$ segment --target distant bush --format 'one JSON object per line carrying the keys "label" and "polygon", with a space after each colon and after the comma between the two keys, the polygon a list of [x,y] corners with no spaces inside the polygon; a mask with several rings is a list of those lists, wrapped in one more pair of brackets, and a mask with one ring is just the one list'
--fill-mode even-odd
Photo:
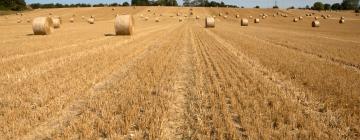
{"label": "distant bush", "polygon": [[356,9],[355,8],[355,13],[360,13],[360,9],[359,11],[360,8]]}
{"label": "distant bush", "polygon": [[273,5],[273,9],[278,9],[279,8],[276,4],[274,7]]}
{"label": "distant bush", "polygon": [[260,6],[255,6],[255,8],[260,8]]}
{"label": "distant bush", "polygon": [[286,9],[295,9],[295,7],[293,6],[289,7]]}

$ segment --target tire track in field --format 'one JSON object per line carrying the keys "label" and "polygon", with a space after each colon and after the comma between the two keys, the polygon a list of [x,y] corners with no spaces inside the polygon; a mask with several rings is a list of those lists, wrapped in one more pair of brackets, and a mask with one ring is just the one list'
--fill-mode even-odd
{"label": "tire track in field", "polygon": [[[320,102],[312,100],[305,96],[311,94],[311,92],[297,87],[292,82],[287,80],[280,74],[269,70],[260,65],[259,63],[249,58],[244,54],[239,51],[225,40],[220,37],[214,33],[208,30],[205,30],[209,36],[221,44],[230,52],[240,60],[244,64],[250,66],[252,71],[254,71],[263,77],[263,79],[282,90],[286,95],[283,95],[285,99],[288,99],[293,102],[299,105],[306,110],[309,115],[313,115],[319,121],[325,124],[331,121],[331,120],[337,113],[332,111],[328,109],[327,112],[321,112],[317,111],[319,108]],[[346,132],[345,128],[337,128],[342,132]],[[343,122],[339,117],[338,122]]]}
{"label": "tire track in field", "polygon": [[180,50],[177,50],[179,54],[177,65],[179,66],[176,71],[174,78],[171,81],[173,82],[172,91],[168,94],[170,94],[169,108],[167,112],[166,116],[163,120],[162,131],[161,138],[170,140],[179,139],[183,139],[188,138],[192,131],[189,132],[187,124],[188,120],[187,120],[186,116],[189,112],[187,106],[187,95],[194,94],[191,90],[191,85],[193,82],[193,77],[190,76],[193,72],[192,55],[192,47],[188,33],[193,31],[189,31],[189,27],[188,23],[181,33],[182,35],[181,39],[175,46],[180,48]]}
{"label": "tire track in field", "polygon": [[[42,64],[37,65],[30,69],[25,71],[20,71],[16,73],[12,74],[8,74],[7,76],[0,77],[0,81],[12,81],[15,83],[20,82],[24,79],[45,73],[51,70],[62,66],[72,61],[74,61],[83,57],[96,54],[99,53],[99,50],[108,50],[112,48],[118,47],[131,42],[136,41],[136,39],[138,39],[142,38],[147,35],[153,33],[169,28],[171,26],[165,26],[157,29],[147,33],[140,36],[136,36],[136,35],[130,39],[124,40],[123,42],[119,42],[109,47],[106,45],[101,46],[97,46],[96,48],[79,52],[72,54],[68,56],[61,57]],[[150,38],[145,39],[150,41]]]}
{"label": "tire track in field", "polygon": [[[76,100],[70,103],[65,109],[61,111],[61,115],[57,117],[49,119],[45,122],[40,125],[24,136],[23,135],[22,139],[36,139],[51,138],[51,135],[57,131],[61,130],[71,120],[75,117],[81,114],[84,109],[86,102],[96,97],[100,90],[105,88],[115,81],[122,79],[125,79],[129,70],[133,68],[136,64],[147,56],[147,55],[152,53],[157,50],[160,46],[156,44],[158,42],[154,42],[151,44],[147,44],[146,49],[136,56],[130,61],[123,65],[117,70],[115,71],[102,81],[99,82],[89,89],[88,95],[82,98]],[[163,33],[162,36],[166,36],[175,31],[180,27],[176,27]],[[157,38],[162,40],[162,37]],[[149,41],[143,41],[146,42],[151,42]],[[165,26],[168,27],[170,26]]]}

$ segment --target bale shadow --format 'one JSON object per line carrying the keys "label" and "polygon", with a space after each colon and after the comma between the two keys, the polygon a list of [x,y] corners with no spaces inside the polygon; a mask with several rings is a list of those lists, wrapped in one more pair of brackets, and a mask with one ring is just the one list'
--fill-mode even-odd
{"label": "bale shadow", "polygon": [[30,34],[26,34],[26,36],[34,36],[36,34],[31,33]]}
{"label": "bale shadow", "polygon": [[104,36],[117,36],[115,34],[111,33],[105,33]]}

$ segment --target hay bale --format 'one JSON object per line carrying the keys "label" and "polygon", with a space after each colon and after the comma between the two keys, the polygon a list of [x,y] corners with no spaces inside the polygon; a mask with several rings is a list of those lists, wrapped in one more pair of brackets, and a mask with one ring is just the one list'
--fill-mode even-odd
{"label": "hay bale", "polygon": [[303,20],[303,17],[301,16],[299,16],[299,20]]}
{"label": "hay bale", "polygon": [[224,14],[220,13],[217,15],[221,16]]}
{"label": "hay bale", "polygon": [[47,35],[51,33],[53,29],[53,26],[52,19],[48,17],[38,17],[34,19],[32,23],[32,27],[33,29],[34,35]]}
{"label": "hay bale", "polygon": [[56,28],[60,28],[61,23],[59,18],[52,18],[53,23],[53,27]]}
{"label": "hay bale", "polygon": [[260,19],[259,18],[255,18],[254,21],[254,23],[259,23],[260,21]]}
{"label": "hay bale", "polygon": [[241,26],[248,26],[248,19],[244,18],[242,18],[241,21]]}
{"label": "hay bale", "polygon": [[186,13],[184,16],[185,17],[187,17]]}
{"label": "hay bale", "polygon": [[85,16],[80,17],[84,20],[85,18]]}
{"label": "hay bale", "polygon": [[239,18],[240,18],[240,16],[238,14],[234,17]]}
{"label": "hay bale", "polygon": [[145,17],[144,20],[146,21],[150,18],[147,17]]}
{"label": "hay bale", "polygon": [[17,23],[22,23],[22,21],[23,20],[19,19],[18,18]]}
{"label": "hay bale", "polygon": [[215,19],[212,17],[206,17],[205,20],[205,27],[208,28],[214,28],[215,26]]}
{"label": "hay bale", "polygon": [[31,19],[27,19],[27,23],[31,23]]}
{"label": "hay bale", "polygon": [[88,18],[87,21],[89,24],[94,24],[95,20],[95,18]]}
{"label": "hay bale", "polygon": [[177,16],[181,16],[181,13],[177,13]]}
{"label": "hay bale", "polygon": [[71,23],[74,23],[74,18],[73,17],[69,19],[70,24]]}
{"label": "hay bale", "polygon": [[344,19],[340,19],[339,22],[341,24],[342,24],[346,21]]}
{"label": "hay bale", "polygon": [[262,16],[262,19],[265,19],[266,17],[267,16]]}
{"label": "hay bale", "polygon": [[222,17],[225,19],[228,17],[225,15]]}
{"label": "hay bale", "polygon": [[252,17],[254,16],[249,16],[250,19],[254,18]]}
{"label": "hay bale", "polygon": [[160,19],[159,18],[155,18],[155,22],[160,22]]}
{"label": "hay bale", "polygon": [[50,13],[49,13],[50,16],[54,14]]}
{"label": "hay bale", "polygon": [[151,12],[151,10],[149,9],[146,10],[149,12]]}
{"label": "hay bale", "polygon": [[195,14],[192,12],[190,12],[191,17],[193,15]]}
{"label": "hay bale", "polygon": [[312,22],[312,27],[320,27],[320,22],[317,20],[316,20]]}
{"label": "hay bale", "polygon": [[179,18],[179,22],[182,22],[184,20],[181,18]]}
{"label": "hay bale", "polygon": [[345,19],[346,18],[342,16],[341,19]]}
{"label": "hay bale", "polygon": [[120,15],[115,18],[115,31],[116,35],[132,35],[133,33],[134,26],[133,25],[133,17],[130,15]]}
{"label": "hay bale", "polygon": [[294,22],[298,22],[298,18],[294,18],[293,21]]}
{"label": "hay bale", "polygon": [[313,18],[316,20],[320,19],[316,16],[316,17]]}
{"label": "hay bale", "polygon": [[114,9],[116,8],[112,8],[112,11],[116,10]]}
{"label": "hay bale", "polygon": [[197,16],[196,15],[196,19],[199,19],[201,17]]}

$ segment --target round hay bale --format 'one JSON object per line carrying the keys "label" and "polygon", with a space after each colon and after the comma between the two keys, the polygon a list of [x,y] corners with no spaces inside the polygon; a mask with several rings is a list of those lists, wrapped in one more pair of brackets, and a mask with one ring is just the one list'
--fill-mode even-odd
{"label": "round hay bale", "polygon": [[155,22],[160,22],[160,19],[159,18],[155,18]]}
{"label": "round hay bale", "polygon": [[201,17],[197,16],[196,15],[196,19],[199,19]]}
{"label": "round hay bale", "polygon": [[273,17],[276,17],[276,14],[273,14]]}
{"label": "round hay bale", "polygon": [[71,23],[74,23],[74,18],[73,17],[69,19],[70,24]]}
{"label": "round hay bale", "polygon": [[342,16],[341,19],[345,19],[346,18]]}
{"label": "round hay bale", "polygon": [[182,22],[184,20],[181,18],[179,18],[179,22]]}
{"label": "round hay bale", "polygon": [[84,20],[85,18],[85,16],[80,17]]}
{"label": "round hay bale", "polygon": [[34,18],[32,24],[32,28],[35,36],[36,35],[47,35],[51,33],[53,29],[53,25],[52,21],[53,22],[51,18],[47,17],[36,17],[38,18]]}
{"label": "round hay bale", "polygon": [[50,13],[49,13],[50,16],[54,14]]}
{"label": "round hay bale", "polygon": [[298,22],[298,18],[294,18],[293,21],[294,22]]}
{"label": "round hay bale", "polygon": [[303,20],[303,17],[301,16],[299,16],[299,20]]}
{"label": "round hay bale", "polygon": [[344,19],[340,19],[339,22],[341,24],[342,24],[346,21]]}
{"label": "round hay bale", "polygon": [[116,10],[114,9],[116,8],[112,8],[112,11]]}
{"label": "round hay bale", "polygon": [[192,12],[190,12],[190,15],[194,15],[194,13]]}
{"label": "round hay bale", "polygon": [[252,17],[254,16],[249,16],[250,19],[254,18]]}
{"label": "round hay bale", "polygon": [[87,21],[89,24],[94,24],[95,22],[95,18],[88,18]]}
{"label": "round hay bale", "polygon": [[316,16],[316,17],[313,18],[316,20],[320,19]]}
{"label": "round hay bale", "polygon": [[181,13],[177,13],[177,16],[181,16]]}
{"label": "round hay bale", "polygon": [[185,17],[187,17],[186,13],[184,16]]}
{"label": "round hay bale", "polygon": [[266,17],[267,16],[262,16],[262,19],[265,19]]}
{"label": "round hay bale", "polygon": [[224,14],[220,13],[217,15],[221,16]]}
{"label": "round hay bale", "polygon": [[149,12],[151,12],[151,10],[149,9],[146,10]]}
{"label": "round hay bale", "polygon": [[23,20],[19,19],[18,18],[17,23],[22,23],[22,21]]}
{"label": "round hay bale", "polygon": [[16,15],[20,15],[20,13],[16,13]]}
{"label": "round hay bale", "polygon": [[206,17],[205,20],[205,27],[208,28],[214,28],[215,26],[215,19],[212,17]]}
{"label": "round hay bale", "polygon": [[150,18],[147,17],[145,17],[144,20],[146,21]]}
{"label": "round hay bale", "polygon": [[259,23],[260,21],[260,19],[259,18],[255,18],[254,21],[254,23]]}
{"label": "round hay bale", "polygon": [[312,27],[320,27],[320,22],[317,20],[316,20],[312,22]]}
{"label": "round hay bale", "polygon": [[117,16],[115,20],[115,31],[116,35],[132,35],[133,33],[134,28],[133,23],[133,17],[130,15],[119,15],[121,16]]}
{"label": "round hay bale", "polygon": [[60,28],[61,23],[59,18],[52,18],[53,23],[53,27],[56,28]]}
{"label": "round hay bale", "polygon": [[241,26],[248,26],[248,19],[244,18],[242,18],[241,21]]}
{"label": "round hay bale", "polygon": [[240,18],[240,16],[238,14],[234,17],[239,18]]}
{"label": "round hay bale", "polygon": [[31,23],[31,19],[27,19],[27,23]]}
{"label": "round hay bale", "polygon": [[228,17],[225,15],[222,17],[225,19]]}
{"label": "round hay bale", "polygon": [[327,18],[330,18],[331,16],[332,15],[327,15]]}

